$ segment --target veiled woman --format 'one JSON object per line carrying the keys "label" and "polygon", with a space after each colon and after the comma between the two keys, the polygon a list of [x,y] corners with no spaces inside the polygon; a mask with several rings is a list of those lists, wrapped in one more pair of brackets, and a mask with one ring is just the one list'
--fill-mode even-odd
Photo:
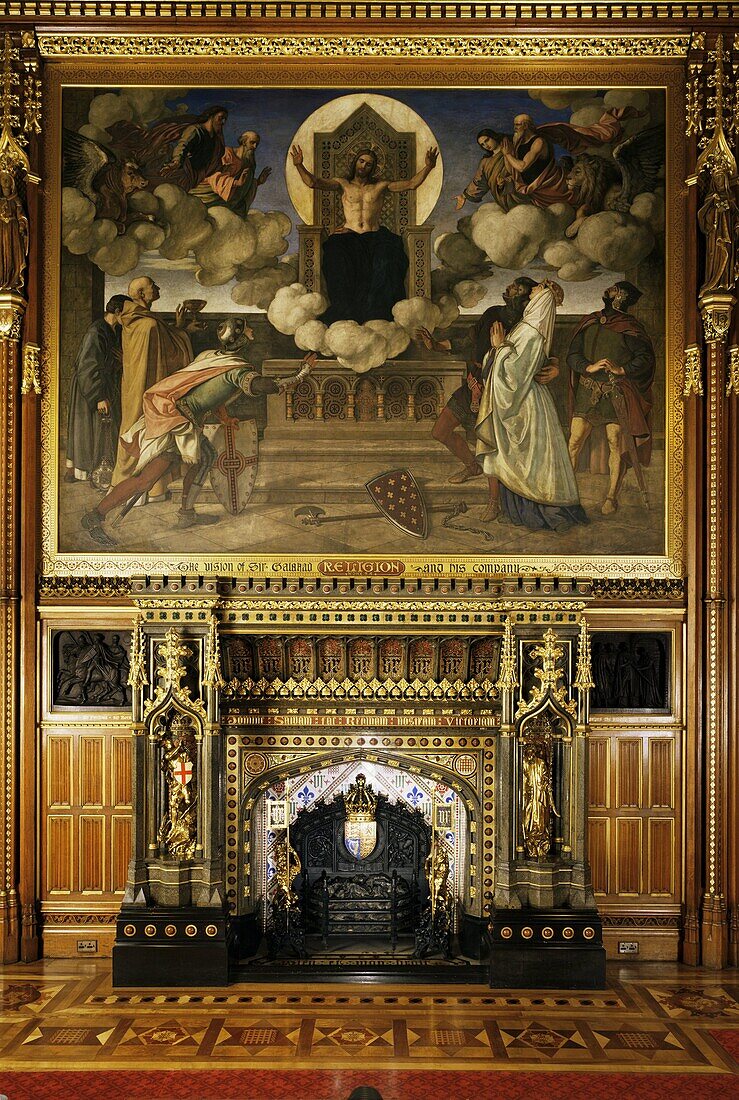
{"label": "veiled woman", "polygon": [[491,337],[493,361],[482,396],[476,427],[477,442],[476,456],[489,480],[489,501],[483,517],[489,521],[501,513],[513,524],[533,529],[566,530],[574,524],[587,524],[588,519],[580,503],[578,490],[565,439],[553,399],[545,386],[535,379],[550,354],[557,306],[563,302],[563,292],[558,284],[545,281],[534,287],[521,320],[506,338],[502,326],[492,326]]}

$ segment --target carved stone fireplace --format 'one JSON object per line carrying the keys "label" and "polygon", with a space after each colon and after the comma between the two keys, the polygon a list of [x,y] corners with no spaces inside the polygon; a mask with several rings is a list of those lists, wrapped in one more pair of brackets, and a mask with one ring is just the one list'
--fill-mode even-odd
{"label": "carved stone fireplace", "polygon": [[[530,961],[545,962],[560,984],[568,984],[567,966],[577,959],[569,980],[589,987],[602,981],[602,949],[587,865],[585,826],[590,637],[578,606],[517,615],[511,603],[490,614],[475,631],[396,633],[244,628],[238,621],[251,614],[222,582],[164,578],[137,582],[141,616],[136,622],[131,653],[135,789],[133,851],[114,952],[114,984],[219,984],[226,980],[230,955],[254,956],[264,951],[263,935],[274,952],[292,943],[301,956],[310,951],[310,935],[326,940],[348,928],[351,934],[397,936],[426,933],[424,951],[454,952],[479,961],[490,951],[491,980],[503,985],[532,984]],[[283,922],[278,948],[273,931],[276,911]],[[444,935],[428,932],[442,911]]]}

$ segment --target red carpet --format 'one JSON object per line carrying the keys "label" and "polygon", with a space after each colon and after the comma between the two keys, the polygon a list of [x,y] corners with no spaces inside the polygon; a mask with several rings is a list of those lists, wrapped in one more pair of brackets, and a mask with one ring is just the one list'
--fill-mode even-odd
{"label": "red carpet", "polygon": [[537,1073],[420,1071],[382,1072],[265,1071],[255,1071],[136,1072],[0,1072],[0,1091],[11,1100],[227,1100],[346,1100],[358,1085],[370,1085],[379,1091],[383,1100],[427,1100],[438,1096],[448,1100],[532,1100],[533,1095],[545,1100],[719,1100],[739,1097],[739,1077],[710,1074]]}

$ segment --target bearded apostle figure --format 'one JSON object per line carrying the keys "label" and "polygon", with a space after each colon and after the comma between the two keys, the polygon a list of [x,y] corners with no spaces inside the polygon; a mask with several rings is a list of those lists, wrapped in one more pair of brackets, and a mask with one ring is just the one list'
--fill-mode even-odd
{"label": "bearded apostle figure", "polygon": [[190,193],[201,200],[207,206],[225,206],[239,216],[245,217],[254,202],[259,187],[265,183],[271,173],[271,168],[265,167],[257,177],[256,172],[256,151],[260,143],[260,135],[252,130],[246,130],[240,136],[238,146],[225,148],[219,168],[204,178]]}

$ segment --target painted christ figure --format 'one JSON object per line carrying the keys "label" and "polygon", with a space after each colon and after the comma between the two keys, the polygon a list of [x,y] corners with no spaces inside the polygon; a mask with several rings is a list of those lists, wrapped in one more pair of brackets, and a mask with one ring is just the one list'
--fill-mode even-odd
{"label": "painted christ figure", "polygon": [[293,162],[303,182],[312,189],[340,191],[345,225],[329,236],[322,248],[322,269],[330,304],[320,319],[327,325],[343,320],[352,320],[361,323],[377,319],[392,321],[392,307],[406,296],[405,283],[408,261],[401,237],[380,224],[385,194],[417,190],[435,167],[439,153],[435,145],[427,150],[423,167],[408,180],[381,180],[377,174],[377,154],[371,149],[360,150],[353,159],[345,178],[320,179],[305,168],[301,146],[293,145],[291,152]]}

